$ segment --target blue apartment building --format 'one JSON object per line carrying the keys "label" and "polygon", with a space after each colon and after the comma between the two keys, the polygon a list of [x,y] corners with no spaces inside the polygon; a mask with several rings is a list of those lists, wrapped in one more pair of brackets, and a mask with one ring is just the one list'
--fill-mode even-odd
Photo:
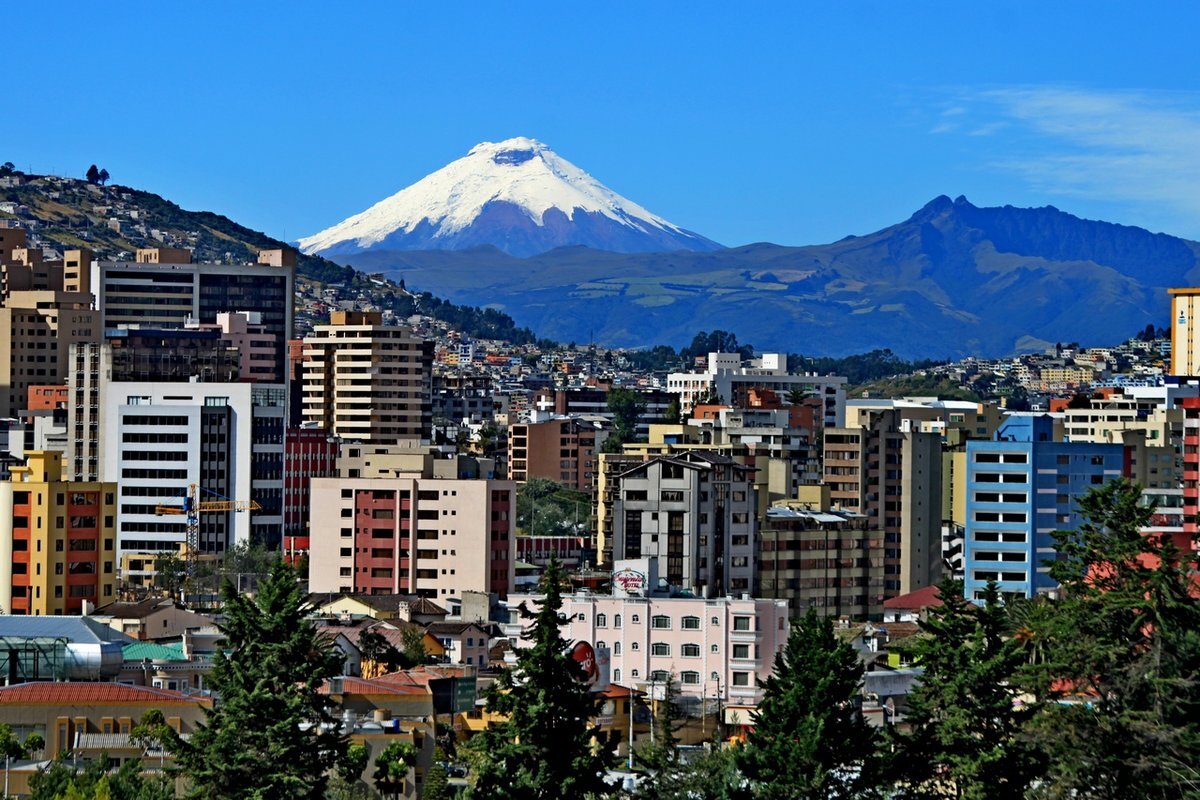
{"label": "blue apartment building", "polygon": [[996,580],[1003,594],[1031,596],[1057,588],[1044,563],[1055,558],[1053,531],[1075,529],[1081,522],[1076,501],[1088,491],[1125,474],[1125,450],[1123,445],[1054,441],[1054,419],[1048,415],[1023,415],[1006,418],[992,440],[972,440],[967,443],[966,527],[964,545],[965,597],[979,600],[988,581]]}

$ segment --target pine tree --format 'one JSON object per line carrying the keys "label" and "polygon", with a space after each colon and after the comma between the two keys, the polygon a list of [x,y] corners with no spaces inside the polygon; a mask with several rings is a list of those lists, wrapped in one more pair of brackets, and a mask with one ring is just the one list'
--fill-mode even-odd
{"label": "pine tree", "polygon": [[896,761],[901,784],[900,797],[934,798],[939,797],[985,800],[1020,797],[1037,774],[1036,755],[1019,736],[1030,713],[1014,709],[1014,677],[1026,660],[1020,641],[1006,637],[1009,628],[1007,615],[994,582],[988,585],[980,608],[963,598],[963,582],[945,578],[939,585],[940,606],[930,610],[929,617],[920,624],[923,635],[912,653],[924,671],[920,684],[908,697],[907,719],[912,732],[893,737],[905,757]]}
{"label": "pine tree", "polygon": [[1061,584],[1060,597],[1054,604],[1055,613],[1036,634],[1046,645],[1046,660],[1029,672],[1028,687],[1044,701],[1032,730],[1050,759],[1046,775],[1033,792],[1034,796],[1092,798],[1157,798],[1200,797],[1200,603],[1192,594],[1197,565],[1195,553],[1180,554],[1169,537],[1143,534],[1154,508],[1142,502],[1140,487],[1120,479],[1088,493],[1078,503],[1085,521],[1077,531],[1056,533],[1058,555],[1049,572]]}
{"label": "pine tree", "polygon": [[542,579],[543,597],[535,614],[522,603],[520,616],[531,623],[526,633],[531,645],[518,650],[516,668],[503,672],[487,693],[487,709],[507,718],[476,735],[471,744],[476,753],[476,781],[470,797],[496,799],[545,800],[605,795],[605,761],[594,740],[600,730],[591,723],[600,708],[597,699],[588,691],[580,665],[571,657],[569,645],[560,631],[563,624],[561,586],[564,576],[556,561],[552,561]]}
{"label": "pine tree", "polygon": [[776,656],[773,673],[763,684],[764,696],[752,718],[753,728],[744,747],[737,752],[737,764],[750,781],[756,800],[782,800],[874,797],[881,778],[877,736],[862,717],[859,705],[863,668],[851,646],[836,639],[830,619],[821,619],[811,607],[805,616],[793,625],[784,649]]}
{"label": "pine tree", "polygon": [[338,733],[330,699],[318,691],[325,681],[340,672],[340,656],[332,644],[319,637],[306,617],[308,608],[292,567],[278,561],[254,598],[239,594],[228,580],[222,588],[226,616],[222,628],[225,650],[216,654],[210,681],[219,698],[187,741],[176,738],[172,744],[178,763],[189,782],[189,796],[214,800],[233,797],[251,797],[262,800],[323,797],[329,771],[345,752],[346,740]]}

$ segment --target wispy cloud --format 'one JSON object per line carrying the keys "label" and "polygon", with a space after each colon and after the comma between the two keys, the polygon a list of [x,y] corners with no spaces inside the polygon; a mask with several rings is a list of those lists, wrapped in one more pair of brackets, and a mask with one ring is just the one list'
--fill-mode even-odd
{"label": "wispy cloud", "polygon": [[1013,87],[961,94],[949,102],[933,124],[931,133],[1006,137],[1003,147],[988,159],[989,167],[1017,175],[1041,192],[1156,207],[1158,212],[1200,225],[1200,94],[1151,91],[1099,91],[1065,87]]}

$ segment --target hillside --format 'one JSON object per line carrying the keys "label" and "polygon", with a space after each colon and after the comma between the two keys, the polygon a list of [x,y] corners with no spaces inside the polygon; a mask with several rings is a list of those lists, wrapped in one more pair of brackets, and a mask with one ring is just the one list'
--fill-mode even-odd
{"label": "hillside", "polygon": [[[245,263],[254,261],[259,250],[289,247],[286,243],[245,227],[224,216],[206,211],[188,211],[154,193],[120,185],[102,186],[75,179],[54,176],[18,175],[7,179],[22,184],[0,188],[0,220],[12,220],[29,232],[32,243],[58,250],[77,247],[90,248],[100,260],[132,259],[137,248],[163,246],[189,248],[197,262]],[[472,336],[509,339],[518,342],[533,341],[532,331],[518,328],[508,316],[495,310],[483,310],[449,303],[427,292],[409,292],[390,280],[372,279],[351,267],[342,266],[318,256],[299,254],[297,260],[298,282],[343,287],[348,297],[361,299],[404,316],[419,312],[445,321]],[[310,317],[298,314],[298,320]]]}
{"label": "hillside", "polygon": [[1197,243],[1137,228],[1077,218],[1052,207],[1032,209],[975,207],[964,198],[938,197],[904,221],[874,233],[823,245],[797,247],[757,244],[711,252],[620,254],[570,246],[522,260],[488,247],[462,252],[374,252],[334,258],[423,287],[458,302],[489,305],[557,340],[597,341],[612,346],[640,346],[651,342],[686,343],[695,331],[720,326],[763,349],[838,356],[888,347],[903,358],[954,358],[969,355],[997,356],[1036,350],[1059,341],[1110,341],[1113,334],[1165,323],[1170,308],[1166,289],[1200,281]]}

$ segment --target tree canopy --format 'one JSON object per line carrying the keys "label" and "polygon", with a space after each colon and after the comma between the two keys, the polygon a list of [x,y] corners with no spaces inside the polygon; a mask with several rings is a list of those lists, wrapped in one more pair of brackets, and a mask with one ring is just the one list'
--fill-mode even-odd
{"label": "tree canopy", "polygon": [[561,612],[563,571],[553,560],[542,579],[541,589],[544,594],[535,613],[522,603],[520,616],[530,624],[526,634],[531,644],[518,650],[516,667],[503,672],[487,691],[487,710],[504,718],[475,736],[471,743],[476,756],[475,784],[470,789],[470,798],[544,800],[605,794],[605,760],[594,740],[599,730],[592,724],[600,705],[583,681],[583,669],[570,653],[570,643],[562,637],[561,627],[566,621]]}
{"label": "tree canopy", "polygon": [[292,567],[279,560],[253,598],[239,593],[227,579],[223,585],[225,649],[216,653],[209,683],[221,699],[206,711],[206,718],[186,741],[176,736],[171,744],[180,767],[188,780],[190,797],[211,800],[233,797],[252,797],[262,800],[324,797],[329,770],[339,761],[347,745],[332,713],[333,701],[319,689],[341,670],[340,654],[328,639],[320,638],[306,616],[309,609]]}

